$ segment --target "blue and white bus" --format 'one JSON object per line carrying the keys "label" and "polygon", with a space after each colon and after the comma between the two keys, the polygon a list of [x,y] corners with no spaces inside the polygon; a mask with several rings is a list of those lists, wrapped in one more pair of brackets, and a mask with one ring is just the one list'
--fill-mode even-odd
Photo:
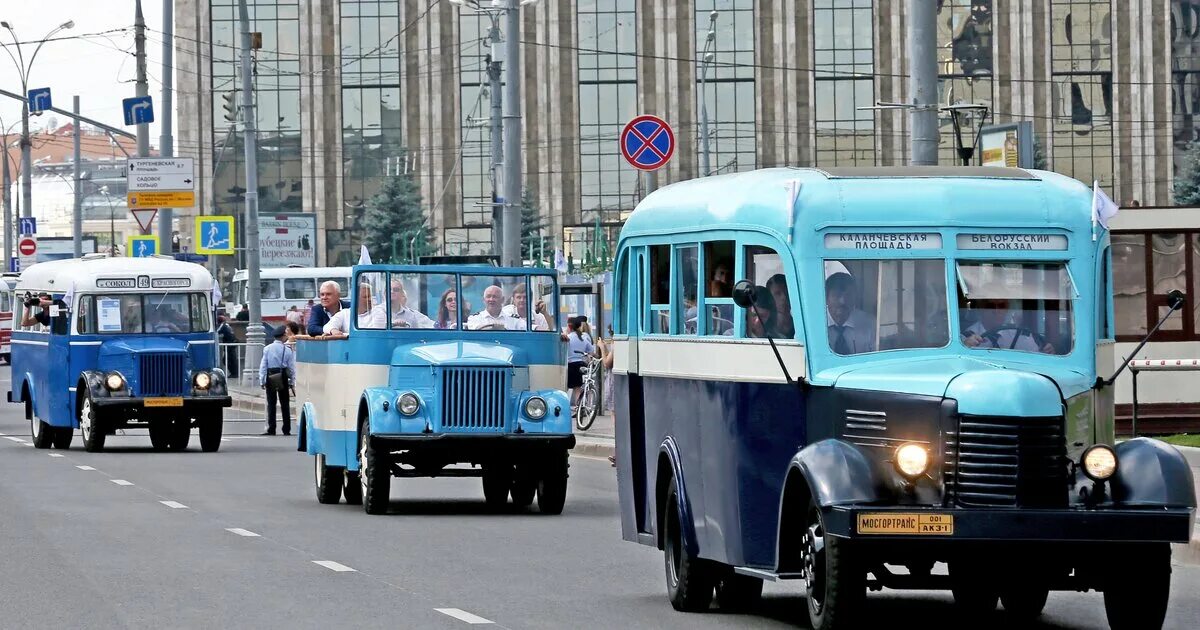
{"label": "blue and white bus", "polygon": [[193,426],[197,428],[203,452],[218,451],[222,434],[223,408],[231,406],[223,371],[217,368],[212,302],[213,278],[203,266],[164,258],[118,258],[90,255],[80,259],[42,262],[22,273],[13,292],[16,312],[12,337],[12,379],[8,402],[23,404],[35,447],[68,449],[75,429],[79,428],[85,451],[102,451],[107,436],[126,428],[147,428],[155,450],[186,450]]}
{"label": "blue and white bus", "polygon": [[569,401],[565,392],[565,348],[556,329],[558,292],[554,271],[453,265],[371,265],[353,267],[348,338],[302,339],[297,343],[297,391],[301,406],[299,439],[301,449],[314,457],[315,492],[320,503],[361,503],[368,514],[387,513],[393,477],[482,477],[485,500],[493,507],[507,505],[510,494],[514,505],[523,509],[537,499],[540,512],[558,514],[563,510],[567,487],[568,451],[575,446]]}
{"label": "blue and white bus", "polygon": [[[1113,628],[1157,628],[1163,623],[1170,590],[1170,544],[1190,539],[1196,501],[1190,467],[1174,447],[1144,438],[1115,443],[1113,398],[1114,328],[1109,233],[1091,222],[1092,189],[1058,174],[1009,168],[770,169],[677,183],[650,194],[629,217],[619,241],[614,301],[618,486],[624,539],[662,548],[669,598],[677,610],[705,611],[715,595],[722,608],[753,607],[766,580],[805,579],[809,622],[818,630],[853,627],[868,588],[948,589],[964,610],[984,617],[1003,604],[1010,619],[1025,623],[1040,614],[1050,590],[1100,590]],[[1181,307],[1183,295],[1164,296],[1164,315]]]}

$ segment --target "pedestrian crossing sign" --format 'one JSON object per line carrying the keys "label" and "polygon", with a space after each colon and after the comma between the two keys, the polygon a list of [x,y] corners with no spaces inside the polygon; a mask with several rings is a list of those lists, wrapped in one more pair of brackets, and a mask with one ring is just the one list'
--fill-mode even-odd
{"label": "pedestrian crossing sign", "polygon": [[233,254],[235,245],[234,216],[197,216],[195,220],[195,235],[193,241],[196,245],[195,250],[197,254],[208,255],[226,255]]}
{"label": "pedestrian crossing sign", "polygon": [[151,235],[128,236],[126,252],[128,257],[148,257],[153,256],[159,253],[159,241],[157,236]]}

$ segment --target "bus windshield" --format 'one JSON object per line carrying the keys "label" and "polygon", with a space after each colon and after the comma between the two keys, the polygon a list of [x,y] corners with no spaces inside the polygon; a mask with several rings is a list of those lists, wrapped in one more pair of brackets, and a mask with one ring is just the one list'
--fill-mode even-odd
{"label": "bus windshield", "polygon": [[996,349],[1062,355],[1070,353],[1073,343],[1072,299],[1075,295],[1075,289],[1064,263],[1026,263],[958,262],[957,270],[961,341],[970,349]]}
{"label": "bus windshield", "polygon": [[81,334],[159,334],[208,332],[212,330],[207,296],[200,293],[159,293],[86,295],[78,298],[75,317],[77,332]]}
{"label": "bus windshield", "polygon": [[555,306],[555,280],[547,276],[529,276],[396,272],[363,272],[357,276],[357,292],[355,303],[357,328],[367,330],[426,328],[435,329],[534,331],[554,331],[557,318]]}
{"label": "bus windshield", "polygon": [[948,345],[947,294],[945,280],[945,262],[940,260],[855,260],[825,260],[826,325],[830,349],[837,355],[851,355],[884,350],[942,347]]}

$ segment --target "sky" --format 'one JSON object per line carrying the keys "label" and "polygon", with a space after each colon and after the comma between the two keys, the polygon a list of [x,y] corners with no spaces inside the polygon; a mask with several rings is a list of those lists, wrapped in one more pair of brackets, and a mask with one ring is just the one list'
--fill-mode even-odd
{"label": "sky", "polygon": [[[81,96],[81,115],[136,134],[136,127],[124,125],[121,100],[135,95],[136,63],[133,55],[135,0],[4,0],[0,5],[0,19],[9,23],[23,43],[21,51],[27,64],[38,42],[51,30],[70,19],[75,22],[74,28],[62,31],[43,45],[32,66],[29,89],[50,87],[55,108],[71,111],[73,95]],[[156,121],[161,120],[162,0],[143,0],[143,13],[146,24],[146,42],[149,94],[153,97]],[[0,49],[0,87],[16,94],[22,90],[16,64]],[[0,120],[5,128],[11,127],[19,133],[21,102],[0,95]],[[40,117],[31,117],[31,129],[48,125],[50,117],[56,118],[59,126],[70,121],[67,117],[48,111]],[[9,30],[0,28],[0,41],[16,56]],[[150,125],[150,145],[159,146],[160,125],[156,122]]]}

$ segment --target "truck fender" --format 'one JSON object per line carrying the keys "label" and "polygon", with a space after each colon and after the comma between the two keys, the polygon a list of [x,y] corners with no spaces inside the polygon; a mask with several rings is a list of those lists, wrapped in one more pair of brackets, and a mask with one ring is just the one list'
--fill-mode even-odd
{"label": "truck fender", "polygon": [[306,402],[301,406],[299,438],[300,442],[299,448],[303,449],[308,455],[315,456],[320,452],[320,448],[319,439],[316,435],[314,424],[317,415],[315,407],[311,402]]}
{"label": "truck fender", "polygon": [[390,434],[401,433],[401,417],[395,406],[396,393],[391,388],[381,387],[365,388],[359,407],[359,421],[365,421],[371,434]]}
{"label": "truck fender", "polygon": [[1115,445],[1118,462],[1117,472],[1110,481],[1113,500],[1117,505],[1196,508],[1196,501],[1192,471],[1187,461],[1177,449],[1161,441],[1145,438],[1135,438]]}
{"label": "truck fender", "polygon": [[672,438],[668,435],[660,445],[656,481],[656,515],[655,532],[659,550],[663,549],[665,542],[663,538],[667,494],[671,479],[675,481],[678,498],[678,515],[685,548],[692,557],[699,556],[699,547],[690,505],[690,498],[682,470],[682,460],[677,446]]}
{"label": "truck fender", "polygon": [[835,505],[874,502],[886,496],[883,483],[872,464],[858,447],[838,439],[827,439],[806,446],[792,459],[791,467],[799,470],[809,487],[810,496],[816,505],[823,509]]}
{"label": "truck fender", "polygon": [[13,402],[28,402],[30,409],[36,413],[36,388],[31,374],[26,373],[22,380],[22,387],[18,391],[22,392],[21,399]]}
{"label": "truck fender", "polygon": [[104,385],[104,380],[105,376],[101,371],[82,371],[79,380],[84,386],[83,388],[77,387],[77,393],[81,389],[91,395],[92,399],[109,397],[109,393],[107,389]]}

